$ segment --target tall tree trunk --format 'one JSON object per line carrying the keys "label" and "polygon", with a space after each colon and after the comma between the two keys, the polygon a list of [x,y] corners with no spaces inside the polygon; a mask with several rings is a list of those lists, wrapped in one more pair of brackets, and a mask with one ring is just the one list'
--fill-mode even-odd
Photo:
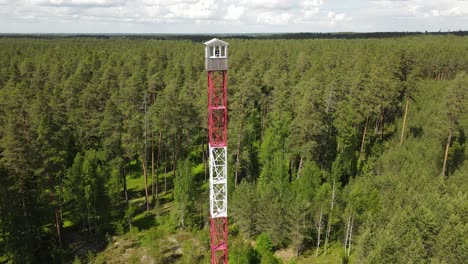
{"label": "tall tree trunk", "polygon": [[57,234],[58,239],[60,248],[63,248],[62,242],[61,231],[61,225],[59,213],[59,211],[56,207],[54,208],[55,214],[55,222]]}
{"label": "tall tree trunk", "polygon": [[92,233],[91,232],[91,211],[90,206],[88,203],[87,210],[87,218],[88,230],[88,234]]}
{"label": "tall tree trunk", "polygon": [[62,209],[63,203],[63,196],[64,198],[63,191],[63,180],[61,174],[59,177],[59,182],[60,196],[58,200],[59,204],[60,222],[61,223],[63,223],[63,207]]}
{"label": "tall tree trunk", "polygon": [[322,220],[323,212],[322,207],[321,207],[319,219],[318,226],[317,243],[316,253],[316,257],[318,256],[320,245],[321,236],[322,224]]}
{"label": "tall tree trunk", "polygon": [[94,227],[95,236],[94,237],[96,242],[97,238],[97,225],[96,218],[97,220],[96,213],[96,195],[93,195],[92,206],[90,210],[92,215],[90,216],[92,219]]}
{"label": "tall tree trunk", "polygon": [[242,124],[242,118],[241,118],[238,131],[237,149],[236,153],[236,157],[235,174],[235,188],[237,187],[238,179],[238,174],[240,163],[240,154],[241,142]]}
{"label": "tall tree trunk", "polygon": [[352,237],[353,232],[354,220],[354,215],[352,215],[351,221],[351,225],[349,234],[348,245],[348,251],[347,255],[349,258],[351,249]]}
{"label": "tall tree trunk", "polygon": [[303,157],[301,156],[298,168],[297,174],[297,178],[299,178],[301,176],[301,172],[303,167]]}
{"label": "tall tree trunk", "polygon": [[176,177],[177,163],[176,146],[175,137],[175,133],[172,134],[173,152],[173,175],[174,179]]}
{"label": "tall tree trunk", "polygon": [[146,161],[143,157],[143,153],[141,156],[141,160],[144,176],[145,191],[146,205],[146,211],[149,212],[149,201],[148,188],[147,171],[146,165]]}
{"label": "tall tree trunk", "polygon": [[288,173],[288,181],[290,184],[293,180],[293,174],[295,173],[294,166],[294,161],[291,157],[289,160]]}
{"label": "tall tree trunk", "polygon": [[260,140],[260,144],[262,144],[263,140],[264,133],[265,129],[266,118],[268,111],[268,106],[267,104],[263,110],[262,108],[261,123],[261,131]]}
{"label": "tall tree trunk", "polygon": [[94,195],[93,198],[93,206],[92,210],[93,216],[92,214],[94,227],[95,237],[95,241],[97,241],[97,234],[98,236],[97,232],[98,228],[97,219],[97,214],[96,199],[96,195]]}
{"label": "tall tree trunk", "polygon": [[[176,148],[175,137],[175,133],[172,134],[173,142],[173,182],[175,183],[176,174],[177,170],[177,161]],[[173,186],[173,189],[171,195],[172,195],[172,199],[174,199],[174,187],[176,186]]]}
{"label": "tall tree trunk", "polygon": [[384,134],[385,118],[385,108],[382,108],[381,115],[381,125],[380,130],[381,134],[380,136],[382,142],[383,140]]}
{"label": "tall tree trunk", "polygon": [[[57,236],[60,248],[63,248],[62,242],[61,231],[61,224],[59,211],[56,205],[54,205],[54,209],[55,221]],[[56,200],[56,195],[54,186],[53,186],[51,177],[49,174],[49,179],[51,190],[52,202],[53,204]]]}
{"label": "tall tree trunk", "polygon": [[154,133],[152,130],[151,135],[151,169],[152,179],[151,194],[153,199],[155,199],[155,168],[154,164],[155,160],[154,158],[155,154],[154,143]]}
{"label": "tall tree trunk", "polygon": [[[3,200],[0,195],[0,216],[1,221],[0,225],[2,234],[2,239],[3,243],[7,243],[6,238],[5,228],[4,228],[6,225],[5,213],[3,212],[7,211],[5,209],[4,200]],[[1,195],[3,195],[4,194],[0,194]]]}
{"label": "tall tree trunk", "polygon": [[23,212],[23,216],[26,217],[27,217],[27,213],[26,204],[25,195],[24,191],[23,186],[21,186],[19,192],[21,199],[21,207]]}
{"label": "tall tree trunk", "polygon": [[159,135],[158,144],[158,148],[156,164],[156,174],[155,185],[156,195],[156,199],[158,199],[159,193],[159,170],[160,164],[161,146],[162,137],[162,133],[160,130]]}
{"label": "tall tree trunk", "polygon": [[[168,164],[167,153],[167,149],[165,149],[164,154],[164,185],[164,190],[165,196],[167,193],[167,170]],[[166,133],[165,142],[165,146],[167,146],[167,135]]]}
{"label": "tall tree trunk", "polygon": [[328,223],[327,230],[324,247],[324,253],[326,256],[327,250],[328,241],[329,239],[331,230],[332,214],[334,205],[335,193],[335,179],[333,179],[332,196],[330,208],[330,212],[328,218]]}
{"label": "tall tree trunk", "polygon": [[404,137],[404,133],[406,128],[406,124],[407,116],[409,105],[409,99],[407,99],[406,104],[405,111],[404,115],[403,122],[402,130],[400,140],[400,145],[402,145]]}
{"label": "tall tree trunk", "polygon": [[128,192],[127,188],[126,173],[127,158],[124,157],[123,162],[124,163],[122,167],[123,175],[122,173],[123,183],[123,188],[124,190],[125,202],[129,203],[128,202]]}
{"label": "tall tree trunk", "polygon": [[145,90],[144,99],[144,123],[145,125],[143,133],[144,139],[144,159],[143,157],[142,162],[144,177],[145,189],[146,207],[146,211],[149,212],[149,202],[148,181],[148,171],[147,173],[148,166],[147,162],[148,158],[148,128],[147,101],[147,95]]}
{"label": "tall tree trunk", "polygon": [[346,230],[344,245],[344,251],[346,254],[347,250],[348,241],[350,226],[351,218],[351,214],[349,217],[348,215]]}
{"label": "tall tree trunk", "polygon": [[164,176],[164,193],[167,194],[167,163],[166,161],[165,166],[164,171],[165,169]]}
{"label": "tall tree trunk", "polygon": [[204,170],[204,180],[206,183],[207,179],[208,168],[207,163],[207,153],[205,149],[205,143],[204,145],[205,141],[203,140],[202,139],[201,146],[203,160]]}
{"label": "tall tree trunk", "polygon": [[[8,243],[8,239],[6,235],[6,231],[5,228],[1,228],[2,232],[2,238],[3,244],[7,244]],[[2,222],[2,227],[6,226],[9,223],[6,223],[5,216],[5,214],[3,213],[1,214]]]}
{"label": "tall tree trunk", "polygon": [[332,84],[330,89],[328,99],[327,97],[327,102],[325,112],[326,113],[328,114],[330,110],[332,97],[333,91],[334,89],[334,85]]}
{"label": "tall tree trunk", "polygon": [[54,220],[56,228],[57,237],[59,244],[60,248],[62,248],[61,225],[58,208],[57,207],[55,204],[56,200],[56,194],[54,185],[52,181],[52,178],[48,172],[47,174],[50,187],[52,204],[54,204]]}
{"label": "tall tree trunk", "polygon": [[360,151],[359,155],[359,159],[360,158],[364,149],[366,136],[367,131],[368,123],[369,116],[367,114],[366,119],[366,121],[364,129],[362,138]]}
{"label": "tall tree trunk", "polygon": [[446,175],[447,164],[449,148],[451,143],[452,134],[452,130],[450,127],[448,134],[447,144],[446,146],[444,158],[442,173],[442,175]]}

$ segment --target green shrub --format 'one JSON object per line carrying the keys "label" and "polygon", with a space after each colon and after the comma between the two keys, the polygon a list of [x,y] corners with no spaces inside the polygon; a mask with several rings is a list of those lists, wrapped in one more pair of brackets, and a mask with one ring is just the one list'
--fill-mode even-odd
{"label": "green shrub", "polygon": [[229,263],[236,264],[254,264],[259,262],[259,257],[257,253],[249,244],[239,240],[233,242],[230,246],[229,251]]}
{"label": "green shrub", "polygon": [[273,254],[273,246],[272,242],[270,238],[267,234],[263,233],[259,235],[256,241],[256,249],[260,254],[261,255]]}

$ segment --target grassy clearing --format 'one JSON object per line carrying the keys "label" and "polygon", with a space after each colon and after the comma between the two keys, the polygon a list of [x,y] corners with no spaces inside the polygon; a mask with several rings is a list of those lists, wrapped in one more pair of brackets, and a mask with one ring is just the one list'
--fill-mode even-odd
{"label": "grassy clearing", "polygon": [[207,253],[209,250],[209,237],[205,235],[207,230],[192,232],[180,230],[176,232],[169,225],[160,223],[169,219],[163,217],[158,221],[156,221],[156,225],[147,230],[140,230],[136,228],[124,235],[112,237],[106,249],[95,258],[94,263],[209,263],[209,257]]}
{"label": "grassy clearing", "polygon": [[[297,258],[297,264],[332,264],[345,263],[343,261],[344,251],[343,246],[339,243],[332,243],[327,250],[327,252],[325,255],[323,248],[319,251],[319,255],[316,257],[315,255],[316,253],[315,249],[308,250],[302,255]],[[350,261],[349,263],[354,263]],[[352,255],[351,258],[352,260]]]}

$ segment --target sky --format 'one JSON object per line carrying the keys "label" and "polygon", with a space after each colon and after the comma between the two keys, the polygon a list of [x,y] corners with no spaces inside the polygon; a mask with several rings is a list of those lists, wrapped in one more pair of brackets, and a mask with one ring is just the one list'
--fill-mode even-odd
{"label": "sky", "polygon": [[236,1],[232,0],[0,0],[0,33],[171,33],[259,33],[282,32],[373,32],[396,31],[449,31],[468,30],[468,0],[240,0]]}

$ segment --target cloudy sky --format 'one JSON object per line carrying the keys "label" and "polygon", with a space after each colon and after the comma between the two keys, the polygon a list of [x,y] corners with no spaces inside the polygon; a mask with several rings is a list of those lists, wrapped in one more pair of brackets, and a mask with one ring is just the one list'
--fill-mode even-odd
{"label": "cloudy sky", "polygon": [[0,0],[0,33],[242,33],[265,32],[335,32],[352,31],[356,32],[385,31],[443,31],[468,30],[468,0],[237,0],[69,0]]}

